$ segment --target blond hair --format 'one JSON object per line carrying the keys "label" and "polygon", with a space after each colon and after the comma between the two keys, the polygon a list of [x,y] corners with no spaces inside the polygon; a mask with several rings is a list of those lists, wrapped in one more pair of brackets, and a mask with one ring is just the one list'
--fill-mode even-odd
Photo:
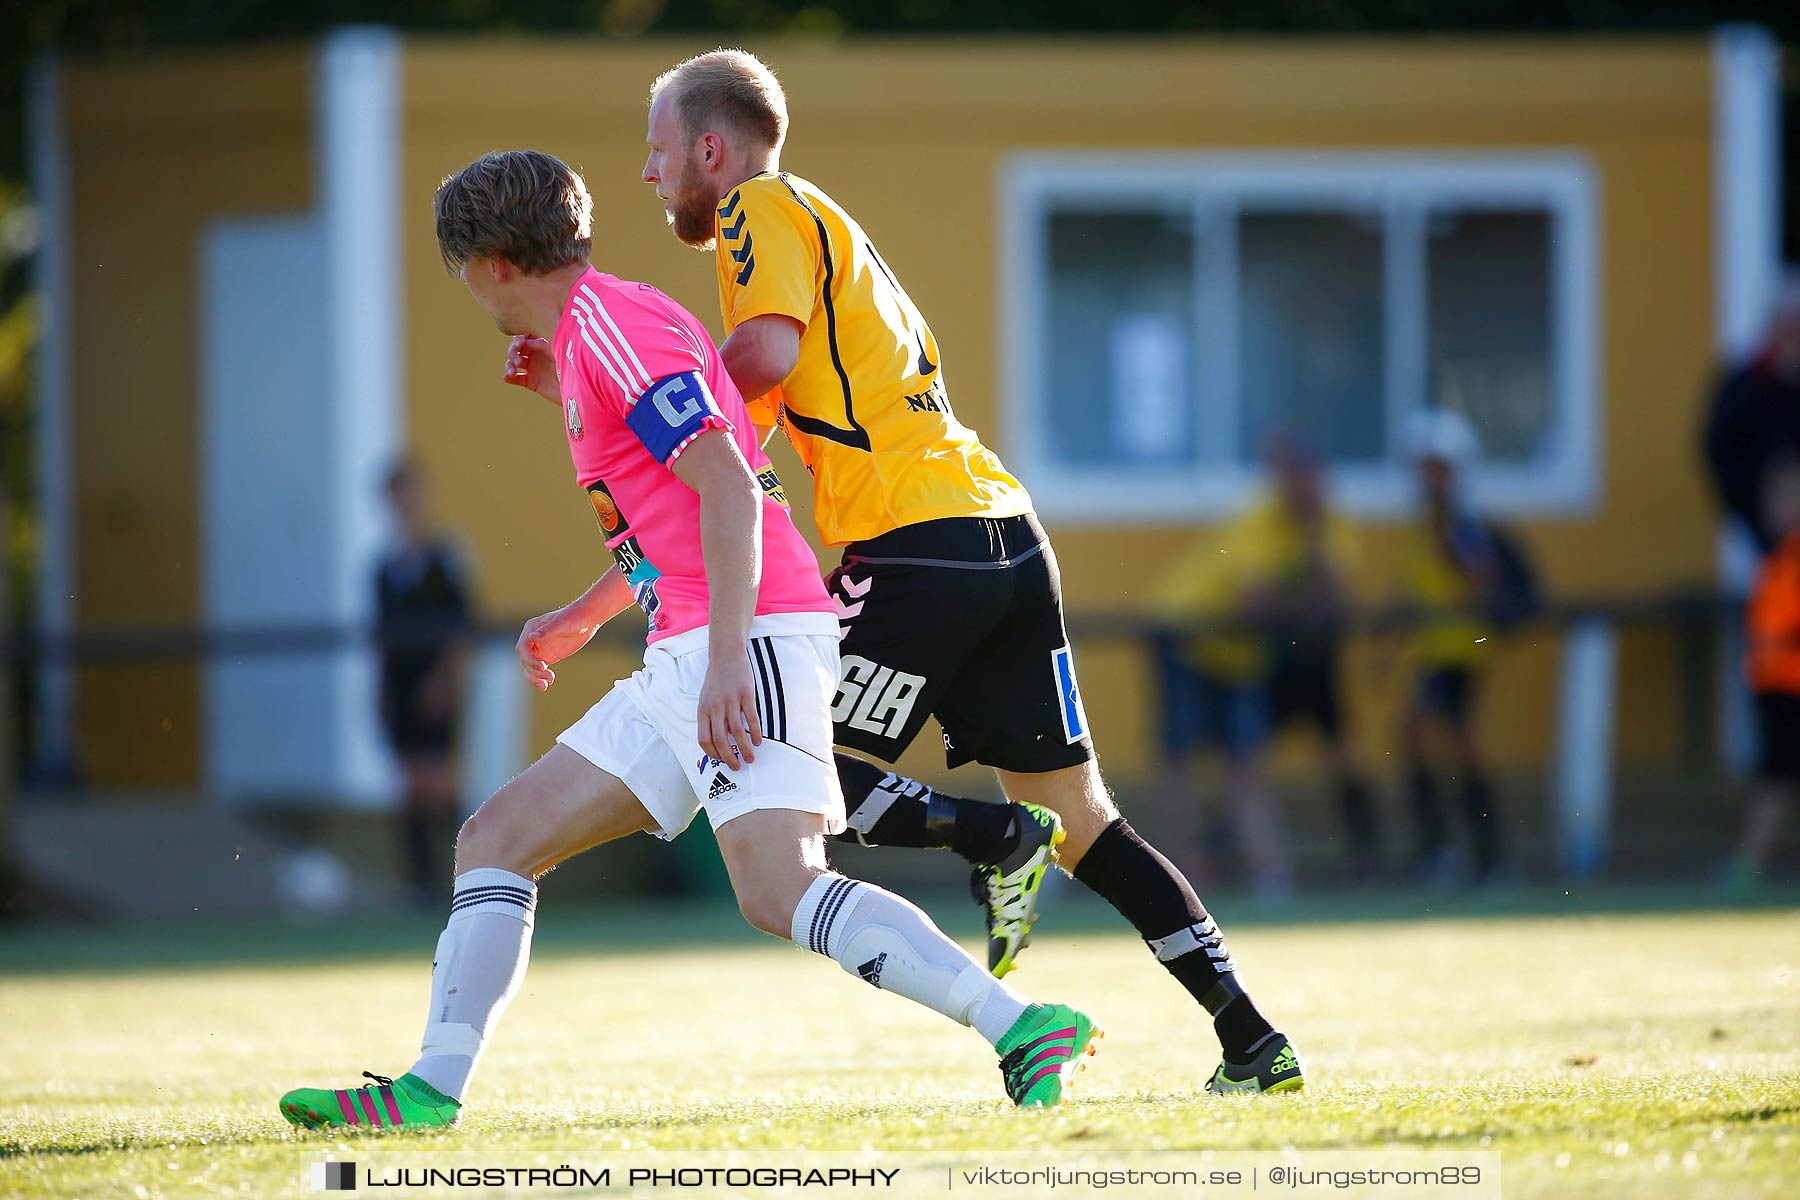
{"label": "blond hair", "polygon": [[536,150],[489,152],[441,182],[434,197],[435,224],[442,260],[453,275],[472,258],[503,258],[528,274],[541,275],[565,266],[586,262],[591,252],[592,200],[580,175],[554,156]]}
{"label": "blond hair", "polygon": [[689,144],[710,129],[725,127],[772,151],[779,151],[786,137],[788,118],[785,94],[773,71],[756,56],[741,49],[721,48],[689,58],[666,71],[654,81],[649,95],[652,101],[667,88],[673,87],[683,136]]}

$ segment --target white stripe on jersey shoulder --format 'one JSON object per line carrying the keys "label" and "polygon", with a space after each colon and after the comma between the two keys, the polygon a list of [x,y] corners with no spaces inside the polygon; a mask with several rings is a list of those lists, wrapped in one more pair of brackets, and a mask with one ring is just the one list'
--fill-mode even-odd
{"label": "white stripe on jersey shoulder", "polygon": [[580,290],[593,305],[598,314],[612,333],[618,346],[623,348],[636,372],[636,377],[640,379],[642,388],[648,389],[654,382],[626,338],[611,317],[605,306],[590,285],[582,284]]}
{"label": "white stripe on jersey shoulder", "polygon": [[596,340],[590,328],[590,319],[578,308],[575,313],[580,334],[594,358],[602,365],[620,389],[628,401],[635,401],[638,390],[627,384],[624,377],[612,359]]}
{"label": "white stripe on jersey shoulder", "polygon": [[575,312],[590,346],[597,353],[601,353],[600,347],[604,347],[605,355],[609,368],[629,399],[634,402],[642,393],[648,385],[638,383],[625,359],[612,339],[596,317],[593,310],[580,295],[571,294]]}

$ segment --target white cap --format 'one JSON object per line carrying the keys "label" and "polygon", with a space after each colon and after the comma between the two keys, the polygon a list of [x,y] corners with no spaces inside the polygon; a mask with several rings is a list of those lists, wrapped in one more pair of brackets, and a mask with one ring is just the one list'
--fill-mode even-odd
{"label": "white cap", "polygon": [[1465,466],[1480,457],[1479,441],[1472,426],[1462,414],[1448,409],[1430,409],[1415,413],[1409,423],[1407,445],[1415,460],[1442,460],[1456,467]]}

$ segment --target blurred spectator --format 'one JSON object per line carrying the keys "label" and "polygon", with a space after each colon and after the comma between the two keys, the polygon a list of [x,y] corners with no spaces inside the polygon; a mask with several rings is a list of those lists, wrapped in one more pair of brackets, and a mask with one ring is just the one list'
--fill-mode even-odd
{"label": "blurred spectator", "polygon": [[1774,548],[1765,559],[1748,606],[1748,675],[1755,697],[1761,758],[1739,851],[1727,872],[1727,885],[1739,894],[1752,891],[1760,882],[1787,813],[1800,787],[1800,459],[1788,458],[1768,465],[1760,525],[1777,539]]}
{"label": "blurred spectator", "polygon": [[1409,638],[1415,678],[1405,711],[1402,735],[1405,788],[1415,825],[1418,873],[1429,882],[1452,883],[1465,874],[1451,847],[1432,761],[1433,734],[1441,734],[1453,778],[1458,783],[1470,841],[1472,880],[1489,883],[1508,872],[1493,787],[1477,735],[1475,713],[1480,683],[1502,627],[1530,615],[1536,604],[1536,587],[1522,553],[1503,531],[1471,514],[1461,490],[1465,475],[1478,456],[1477,438],[1465,418],[1446,409],[1421,413],[1411,435],[1424,508],[1422,517],[1403,533],[1402,594],[1421,622]]}
{"label": "blurred spectator", "polygon": [[1201,749],[1218,749],[1226,757],[1229,806],[1255,890],[1266,898],[1281,899],[1293,889],[1292,873],[1278,811],[1266,793],[1264,759],[1272,734],[1292,721],[1309,721],[1322,737],[1343,809],[1349,870],[1354,878],[1367,878],[1378,870],[1377,835],[1369,788],[1351,750],[1340,701],[1337,668],[1354,546],[1353,530],[1327,505],[1319,464],[1311,453],[1292,440],[1280,440],[1271,454],[1272,490],[1219,533],[1202,537],[1174,564],[1157,589],[1158,616],[1172,623],[1208,621],[1237,627],[1167,641],[1159,650],[1164,702],[1164,791],[1175,804],[1187,803],[1193,758]]}
{"label": "blurred spectator", "polygon": [[1722,504],[1752,533],[1762,554],[1768,554],[1780,539],[1779,531],[1769,526],[1763,509],[1764,477],[1770,463],[1800,456],[1800,276],[1788,276],[1780,290],[1766,338],[1758,351],[1746,362],[1728,373],[1718,388],[1705,438],[1705,452]]}
{"label": "blurred spectator", "polygon": [[449,541],[438,532],[431,518],[426,482],[415,464],[402,460],[391,469],[386,486],[396,541],[377,564],[376,581],[381,663],[381,716],[392,746],[404,769],[406,790],[400,813],[401,848],[416,901],[434,906],[443,901],[459,814],[455,757],[464,678],[465,638],[469,622],[469,600],[459,556]]}

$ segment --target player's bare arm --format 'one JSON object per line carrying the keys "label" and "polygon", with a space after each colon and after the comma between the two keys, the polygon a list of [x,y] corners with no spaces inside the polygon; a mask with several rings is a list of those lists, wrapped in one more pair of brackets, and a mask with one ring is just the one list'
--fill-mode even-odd
{"label": "player's bare arm", "polygon": [[542,337],[520,334],[513,337],[509,347],[502,378],[503,382],[531,390],[553,403],[561,405],[562,399],[559,380],[554,365],[554,355],[550,343]]}
{"label": "player's bare arm", "polygon": [[755,759],[753,747],[761,743],[763,733],[758,716],[747,643],[761,575],[760,557],[762,506],[756,481],[736,443],[724,429],[712,429],[701,434],[669,464],[676,477],[700,496],[702,553],[708,582],[709,667],[699,698],[698,731],[701,749],[734,770]]}
{"label": "player's bare arm", "polygon": [[577,599],[558,609],[534,618],[526,623],[515,645],[515,650],[526,677],[539,691],[546,691],[556,680],[551,666],[583,648],[605,622],[635,604],[630,584],[616,566],[609,569]]}
{"label": "player's bare arm", "polygon": [[720,347],[720,353],[729,374],[746,401],[755,400],[781,384],[792,372],[799,359],[801,338],[804,328],[800,322],[782,314],[765,314],[748,319],[738,326]]}

